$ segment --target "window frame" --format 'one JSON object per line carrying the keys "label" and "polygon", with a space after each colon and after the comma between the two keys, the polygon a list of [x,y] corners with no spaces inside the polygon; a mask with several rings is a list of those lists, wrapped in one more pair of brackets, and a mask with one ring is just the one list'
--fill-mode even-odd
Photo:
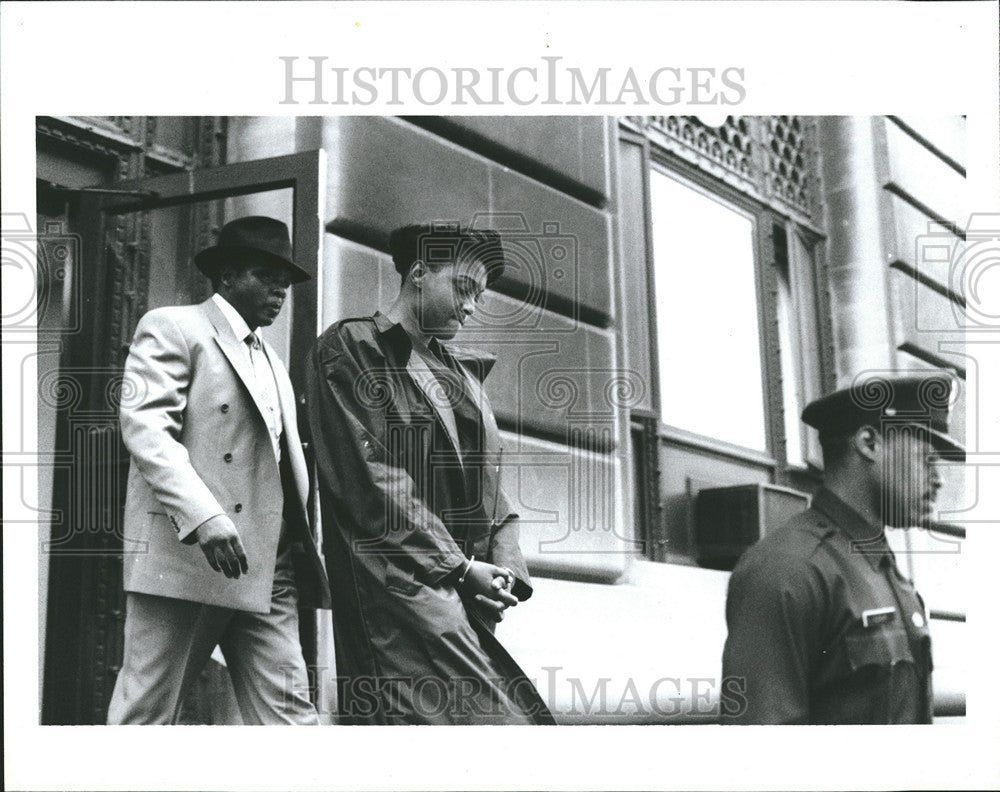
{"label": "window frame", "polygon": [[[808,402],[832,390],[835,386],[829,296],[823,254],[825,236],[811,227],[805,226],[791,218],[778,216],[775,223],[781,226],[786,236],[786,251],[791,297],[796,314],[794,343],[799,351],[806,349],[815,355],[812,360],[803,355],[807,362],[797,370],[799,380],[797,384],[802,393],[802,404],[798,405],[800,411]],[[788,437],[784,438],[783,470],[788,475],[814,473],[822,470],[822,456],[817,434],[806,427],[802,427],[799,450],[803,460],[802,464],[788,460]],[[804,292],[810,303],[817,337],[811,340],[803,325],[801,311],[805,308],[801,301]],[[797,235],[806,252],[807,262],[797,262],[792,252],[791,239]],[[810,269],[810,283],[801,284],[802,270]],[[778,262],[775,255],[774,266],[777,272]],[[788,409],[783,400],[783,412]]]}
{"label": "window frame", "polygon": [[[650,144],[646,163],[645,196],[646,227],[648,232],[647,259],[650,334],[656,346],[651,357],[654,411],[658,418],[660,438],[776,470],[785,455],[784,450],[777,448],[776,420],[783,420],[781,409],[781,379],[777,379],[777,395],[774,391],[775,373],[780,374],[780,360],[776,357],[778,350],[777,328],[766,321],[768,317],[777,315],[776,283],[774,269],[774,246],[770,229],[777,216],[769,207],[671,153]],[[754,285],[756,290],[764,423],[765,449],[760,450],[738,445],[721,439],[687,430],[663,420],[660,387],[658,328],[656,301],[655,253],[652,241],[652,204],[650,184],[654,170],[747,217],[753,226]]]}
{"label": "window frame", "polygon": [[[820,184],[821,162],[815,147],[810,151],[813,205],[808,214],[770,195],[767,172],[759,172],[744,183],[720,173],[716,163],[676,151],[650,131],[644,119],[620,118],[617,132],[618,146],[637,146],[641,156],[630,156],[630,168],[642,168],[632,179],[643,188],[642,200],[629,205],[629,214],[640,213],[629,225],[643,229],[643,252],[634,259],[635,274],[644,277],[645,303],[619,306],[627,319],[621,329],[624,348],[638,331],[646,348],[643,376],[650,378],[648,404],[630,411],[627,417],[630,429],[629,464],[635,476],[628,496],[634,505],[638,533],[645,547],[644,556],[659,563],[698,566],[697,558],[687,550],[672,553],[667,546],[677,516],[677,498],[687,498],[689,548],[694,549],[694,497],[700,486],[724,486],[734,467],[745,469],[747,482],[761,476],[774,485],[813,493],[821,484],[822,467],[811,463],[809,455],[805,467],[788,463],[778,315],[778,271],[774,235],[776,225],[790,235],[798,232],[810,254],[812,288],[807,297],[815,314],[817,338],[809,344],[816,357],[820,393],[830,392],[836,384],[836,357],[826,249],[825,212]],[[687,431],[662,421],[659,367],[660,361],[651,198],[651,180],[654,169],[754,218],[754,261],[765,429],[768,452],[764,453]],[[671,472],[668,458],[677,456],[703,461]],[[702,480],[705,466],[721,465],[718,484]],[[764,117],[751,121],[754,130],[764,129]],[[687,480],[686,494],[677,488],[678,476]],[[795,311],[802,311],[801,293],[795,295]],[[766,168],[759,153],[753,161]],[[624,254],[624,240],[618,244]]]}

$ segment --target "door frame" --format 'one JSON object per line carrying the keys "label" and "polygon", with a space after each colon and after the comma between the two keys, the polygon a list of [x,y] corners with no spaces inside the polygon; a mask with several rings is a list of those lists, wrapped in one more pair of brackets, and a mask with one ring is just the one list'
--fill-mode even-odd
{"label": "door frame", "polygon": [[[113,317],[116,301],[128,285],[116,282],[105,246],[105,233],[116,216],[290,188],[292,192],[292,253],[295,263],[313,276],[313,281],[293,287],[290,349],[309,349],[317,334],[318,302],[321,286],[326,157],[322,148],[298,153],[69,191],[77,202],[81,261],[77,288],[84,331],[64,336],[60,370],[72,379],[79,370],[89,372],[80,382],[80,400],[57,414],[57,447],[67,449],[65,462],[54,469],[54,513],[62,518],[52,531],[60,540],[40,549],[50,567],[42,703],[42,723],[65,725],[103,722],[121,657],[125,599],[121,591],[122,551],[121,519],[129,459],[121,443],[112,384],[121,373],[120,358],[108,343],[112,324],[129,321],[124,335],[130,335],[139,316]],[[302,392],[306,362],[304,355],[289,358],[289,374],[297,394]],[[307,659],[316,655],[315,620],[302,619],[302,637]],[[81,428],[100,431],[100,448],[73,443]]]}
{"label": "door frame", "polygon": [[[115,184],[115,190],[132,195],[105,194],[99,201],[95,209],[103,214],[122,214],[240,196],[288,188],[293,190],[292,254],[294,262],[312,277],[307,287],[293,290],[291,333],[291,349],[308,348],[317,335],[318,315],[318,297],[322,289],[322,248],[324,233],[323,213],[325,194],[326,154],[322,148],[281,156],[229,164],[212,168],[127,181]],[[305,358],[289,358],[289,374],[297,392],[301,392],[304,381]]]}

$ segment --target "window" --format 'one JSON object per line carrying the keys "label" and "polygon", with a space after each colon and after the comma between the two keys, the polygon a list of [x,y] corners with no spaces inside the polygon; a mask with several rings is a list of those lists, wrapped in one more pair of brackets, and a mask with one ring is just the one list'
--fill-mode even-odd
{"label": "window", "polygon": [[690,116],[621,118],[620,174],[621,247],[623,267],[647,285],[645,291],[630,278],[624,289],[622,312],[628,363],[652,382],[652,399],[631,413],[636,517],[650,559],[674,563],[710,565],[697,519],[701,490],[763,485],[809,492],[817,485],[821,456],[815,432],[800,423],[801,408],[833,383],[832,332],[822,255],[815,120],[800,116],[730,117],[717,127]]}
{"label": "window", "polygon": [[650,181],[650,193],[661,419],[665,423],[702,435],[761,451],[767,451],[754,253],[755,228],[752,218],[669,176],[653,170]]}

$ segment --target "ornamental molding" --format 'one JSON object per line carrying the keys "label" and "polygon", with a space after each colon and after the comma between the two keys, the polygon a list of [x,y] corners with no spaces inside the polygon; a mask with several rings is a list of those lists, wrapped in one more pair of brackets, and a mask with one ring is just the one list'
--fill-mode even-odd
{"label": "ornamental molding", "polygon": [[784,214],[813,227],[817,224],[819,212],[819,176],[815,118],[808,116],[728,116],[721,125],[713,126],[694,116],[634,116],[621,119],[621,126],[646,136],[654,151],[666,152],[682,159],[704,172]]}

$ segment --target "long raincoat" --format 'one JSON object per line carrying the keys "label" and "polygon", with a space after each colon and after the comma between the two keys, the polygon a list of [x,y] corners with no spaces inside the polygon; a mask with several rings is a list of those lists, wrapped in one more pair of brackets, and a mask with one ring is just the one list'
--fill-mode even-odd
{"label": "long raincoat", "polygon": [[473,602],[460,597],[454,585],[469,556],[509,568],[515,575],[513,592],[522,602],[532,595],[530,579],[518,545],[518,520],[500,486],[502,448],[496,422],[481,384],[495,358],[434,343],[434,358],[414,352],[405,330],[380,313],[368,318],[343,320],[331,326],[318,338],[307,373],[307,405],[318,473],[325,553],[332,592],[340,722],[351,724],[438,723],[461,724],[553,723],[552,716],[532,683],[493,634],[494,622]]}

